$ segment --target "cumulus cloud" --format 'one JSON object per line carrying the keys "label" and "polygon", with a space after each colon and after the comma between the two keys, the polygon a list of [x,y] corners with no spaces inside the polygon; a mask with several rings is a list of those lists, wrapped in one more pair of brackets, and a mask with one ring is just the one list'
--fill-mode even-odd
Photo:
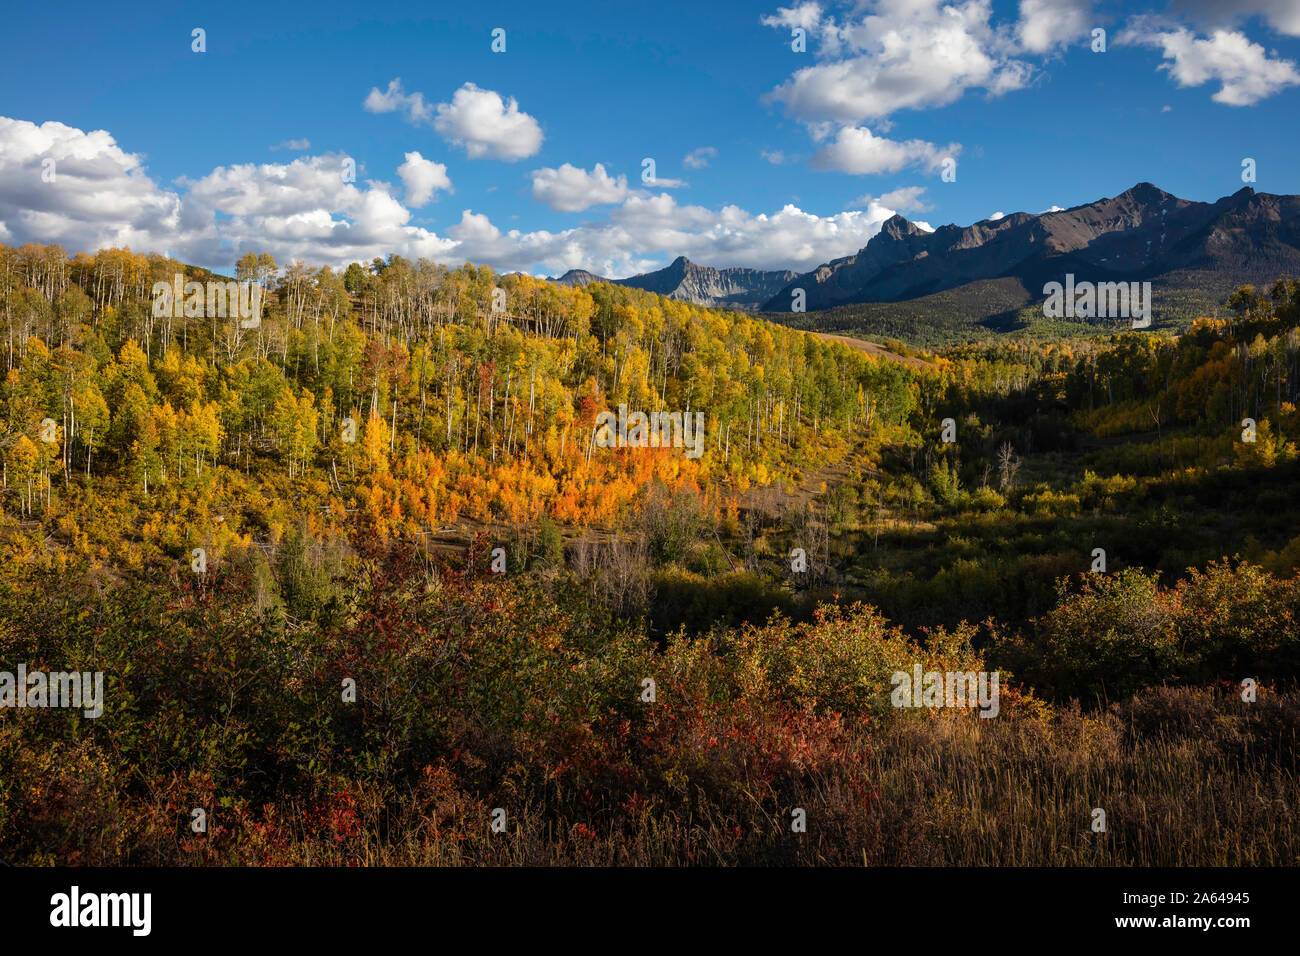
{"label": "cumulus cloud", "polygon": [[557,169],[545,167],[532,172],[532,194],[534,199],[545,204],[555,211],[572,212],[581,211],[595,205],[616,203],[622,201],[628,194],[627,177],[620,175],[616,179],[608,175],[603,165],[598,162],[590,172],[566,163]]}
{"label": "cumulus cloud", "polygon": [[1032,53],[1045,53],[1057,48],[1069,45],[1090,34],[1094,0],[1021,0],[1019,7],[1020,18],[1016,26],[1016,35],[1023,50]]}
{"label": "cumulus cloud", "polygon": [[404,114],[408,122],[415,124],[431,121],[433,113],[432,107],[425,101],[423,94],[418,92],[407,94],[403,91],[401,77],[391,80],[385,92],[380,92],[378,88],[372,88],[363,103],[363,108],[369,112],[377,113],[400,112]]}
{"label": "cumulus cloud", "polygon": [[406,203],[413,207],[419,207],[428,203],[439,190],[453,192],[446,165],[424,159],[418,151],[412,151],[404,154],[404,163],[397,168],[397,172],[405,187]]}
{"label": "cumulus cloud", "polygon": [[992,96],[1025,86],[1032,78],[1032,67],[1015,57],[1016,43],[1009,26],[995,28],[991,23],[991,2],[984,0],[873,0],[865,5],[868,13],[839,24],[813,2],[779,10],[777,16],[764,18],[765,25],[783,28],[799,24],[818,40],[814,52],[819,61],[794,73],[790,78],[767,95],[768,101],[782,104],[789,115],[803,122],[830,121],[844,126],[882,119],[897,111],[942,106],[956,101],[969,89],[984,89]]}
{"label": "cumulus cloud", "polygon": [[467,82],[455,91],[451,101],[430,105],[421,92],[405,93],[400,77],[390,82],[385,92],[373,87],[363,103],[364,110],[376,113],[400,112],[413,125],[431,125],[443,139],[464,149],[470,159],[489,158],[514,161],[536,154],[540,150],[544,137],[538,120],[519,109],[517,100]]}
{"label": "cumulus cloud", "polygon": [[280,150],[301,151],[309,149],[311,145],[309,139],[290,139],[269,148],[274,151]]}
{"label": "cumulus cloud", "polygon": [[[162,188],[146,174],[138,157],[121,149],[109,133],[0,118],[0,238],[7,242],[59,242],[72,253],[125,244],[138,251],[165,251],[194,264],[227,271],[244,252],[271,252],[280,263],[298,259],[337,267],[392,254],[456,264],[466,261],[488,264],[501,271],[542,269],[556,275],[570,268],[586,268],[603,275],[625,276],[655,268],[679,254],[710,265],[806,269],[861,248],[893,212],[878,203],[822,217],[789,204],[773,213],[754,213],[730,204],[719,209],[680,204],[666,191],[628,190],[604,219],[561,231],[504,229],[470,208],[441,233],[412,224],[410,208],[421,188],[437,189],[430,162],[412,153],[397,171],[407,189],[405,205],[387,183],[370,178],[352,182],[350,158],[339,154],[303,156],[284,163],[251,163],[220,166],[201,176],[176,180],[178,192]],[[57,182],[41,183],[42,159],[55,158]],[[608,185],[610,176],[598,167],[585,175]],[[611,188],[624,189],[620,176]]]}
{"label": "cumulus cloud", "polygon": [[450,103],[440,103],[436,108],[436,116],[433,121],[434,128],[443,138],[465,149],[469,158],[494,158],[513,161],[533,155],[540,150],[543,139],[541,127],[534,118],[521,110],[513,97],[505,99],[495,91],[481,89],[472,83],[466,83],[456,91]]}
{"label": "cumulus cloud", "polygon": [[181,225],[181,201],[176,193],[159,187],[146,173],[140,156],[124,151],[107,130],[87,132],[55,121],[38,124],[0,116],[0,236],[8,243],[39,242],[60,244],[72,251],[106,246],[165,247],[165,238]]}
{"label": "cumulus cloud", "polygon": [[867,207],[878,206],[884,209],[891,209],[900,213],[927,211],[933,207],[921,198],[927,187],[922,186],[909,186],[896,189],[876,197],[869,194],[860,197],[851,204],[856,207]]}
{"label": "cumulus cloud", "polygon": [[807,31],[815,31],[823,23],[821,4],[814,2],[805,2],[794,7],[788,8],[780,8],[777,14],[761,18],[761,23],[766,26],[777,28],[801,28]]}
{"label": "cumulus cloud", "polygon": [[471,209],[464,209],[460,222],[449,229],[449,234],[460,243],[474,244],[495,243],[503,237],[500,231],[486,215],[473,213]]}
{"label": "cumulus cloud", "polygon": [[464,209],[460,221],[447,230],[451,248],[442,252],[418,253],[399,246],[380,249],[369,256],[395,252],[409,256],[423,254],[440,261],[486,263],[501,271],[535,271],[556,275],[577,267],[602,275],[622,277],[656,269],[679,254],[706,265],[805,270],[860,249],[894,212],[877,206],[820,217],[789,204],[775,213],[754,214],[733,205],[715,209],[680,204],[668,193],[632,193],[604,219],[557,232],[502,230],[485,215]]}
{"label": "cumulus cloud", "polygon": [[554,246],[564,268],[585,267],[604,275],[627,275],[646,270],[646,263],[633,261],[632,249],[642,256],[655,253],[666,259],[682,255],[705,265],[807,270],[833,258],[857,252],[893,213],[875,209],[845,211],[829,216],[817,216],[789,203],[775,213],[752,213],[731,204],[717,210],[679,204],[667,193],[654,196],[633,195],[611,212],[608,222],[587,225],[560,236]]}
{"label": "cumulus cloud", "polygon": [[1257,15],[1277,32],[1289,36],[1300,36],[1300,5],[1293,0],[1234,0],[1229,5],[1220,0],[1175,0],[1172,6],[1173,11],[1184,14],[1201,26],[1210,28],[1231,26]]}
{"label": "cumulus cloud", "polygon": [[349,158],[335,154],[299,158],[287,164],[241,164],[219,167],[201,178],[177,180],[189,192],[184,196],[185,216],[195,224],[169,244],[175,254],[204,266],[229,261],[246,251],[270,251],[282,262],[300,258],[313,263],[340,265],[391,253],[434,258],[449,254],[456,244],[428,230],[410,225],[411,212],[391,194],[388,184],[372,180],[360,185],[348,181]]}
{"label": "cumulus cloud", "polygon": [[783,165],[790,161],[784,152],[780,150],[762,150],[760,154],[762,158],[774,165]]}
{"label": "cumulus cloud", "polygon": [[1161,65],[1180,87],[1195,87],[1210,83],[1219,83],[1219,88],[1212,96],[1213,101],[1232,106],[1249,106],[1300,82],[1300,75],[1294,61],[1271,58],[1262,46],[1252,42],[1242,33],[1220,29],[1203,38],[1185,27],[1162,28],[1149,18],[1137,18],[1117,37],[1117,43],[1147,46],[1159,49],[1165,62]]}
{"label": "cumulus cloud", "polygon": [[930,170],[937,168],[945,158],[954,157],[960,153],[960,146],[954,143],[942,148],[923,140],[897,141],[875,135],[866,127],[842,127],[833,140],[819,150],[812,158],[811,165],[814,169],[865,175],[896,172],[906,167],[918,165]]}
{"label": "cumulus cloud", "polygon": [[682,164],[685,168],[692,169],[698,169],[708,167],[710,159],[717,156],[717,150],[713,147],[701,147],[694,150],[683,158]]}

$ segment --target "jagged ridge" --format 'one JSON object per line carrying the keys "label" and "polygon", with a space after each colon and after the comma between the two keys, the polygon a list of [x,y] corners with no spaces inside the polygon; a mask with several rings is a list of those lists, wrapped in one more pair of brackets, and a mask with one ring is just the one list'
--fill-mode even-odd
{"label": "jagged ridge", "polygon": [[738,267],[722,269],[699,265],[681,255],[663,269],[622,279],[603,278],[585,270],[570,270],[554,281],[561,284],[585,286],[593,282],[605,282],[638,288],[679,300],[705,306],[755,309],[798,275],[793,270],[767,271]]}
{"label": "jagged ridge", "polygon": [[961,227],[949,224],[929,233],[897,214],[858,253],[832,261],[795,278],[764,304],[765,311],[789,311],[795,289],[804,289],[808,311],[855,303],[904,301],[948,290],[973,282],[1010,277],[1021,279],[1028,288],[1069,271],[1099,280],[1129,278],[1152,280],[1176,271],[1251,270],[1272,275],[1300,272],[1300,197],[1256,193],[1248,187],[1212,203],[1183,200],[1144,181],[1119,195],[1070,209],[1034,215],[1022,212]]}

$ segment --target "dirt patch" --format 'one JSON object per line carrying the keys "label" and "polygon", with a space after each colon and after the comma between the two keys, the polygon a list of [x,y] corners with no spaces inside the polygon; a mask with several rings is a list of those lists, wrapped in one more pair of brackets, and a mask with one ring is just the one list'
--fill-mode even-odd
{"label": "dirt patch", "polygon": [[916,357],[904,356],[889,350],[877,343],[853,337],[828,333],[812,332],[814,336],[823,341],[841,344],[864,352],[873,357],[896,362],[917,368],[934,369],[934,364]]}
{"label": "dirt patch", "polygon": [[779,517],[783,510],[793,504],[803,505],[842,484],[852,476],[864,471],[874,472],[864,443],[860,443],[840,459],[804,472],[802,479],[790,490],[779,484],[752,487],[737,495],[739,505],[742,510],[756,510],[771,518]]}

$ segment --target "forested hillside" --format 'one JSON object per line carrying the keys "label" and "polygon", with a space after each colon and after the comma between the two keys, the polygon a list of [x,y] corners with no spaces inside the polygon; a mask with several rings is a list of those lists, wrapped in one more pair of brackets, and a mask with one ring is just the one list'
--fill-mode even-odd
{"label": "forested hillside", "polygon": [[[722,508],[728,491],[784,479],[847,448],[851,435],[882,434],[907,422],[918,400],[914,373],[769,324],[607,284],[570,288],[468,266],[453,270],[398,258],[338,273],[293,263],[269,295],[260,326],[245,329],[237,317],[154,315],[151,289],[178,274],[202,282],[208,274],[171,260],[113,249],[69,259],[58,246],[0,250],[6,375],[3,397],[5,483],[10,513],[46,520],[87,506],[96,516],[62,542],[109,548],[117,536],[195,545],[256,536],[305,512],[318,527],[335,526],[352,511],[379,538],[411,536],[463,516],[483,523],[536,521],[545,514],[564,524],[608,524],[647,481],[697,488]],[[632,410],[704,412],[704,454],[697,461],[667,449],[635,454],[593,447],[595,415],[624,403]],[[240,262],[236,278],[267,280],[276,272],[269,255]],[[78,495],[119,495],[121,504],[105,512]],[[146,519],[159,499],[169,503],[166,518]]]}
{"label": "forested hillside", "polygon": [[[1300,654],[1300,507],[1296,503],[1300,384],[1300,282],[1242,290],[1188,332],[993,341],[889,358],[740,316],[598,282],[579,288],[395,258],[337,272],[248,255],[235,272],[270,289],[261,320],[153,311],[153,283],[210,276],[171,260],[113,249],[69,259],[57,246],[0,249],[0,309],[5,323],[0,541],[0,660],[105,673],[104,714],[0,711],[0,860],[25,863],[1281,864],[1295,860]],[[964,709],[912,710],[891,705],[890,675],[916,668],[1002,675],[998,720]],[[704,413],[705,448],[601,447],[596,416],[616,407]],[[1093,807],[1111,814],[1108,832],[1088,828]],[[808,831],[791,832],[792,807],[807,814]],[[190,829],[194,808],[207,810],[208,830]]]}

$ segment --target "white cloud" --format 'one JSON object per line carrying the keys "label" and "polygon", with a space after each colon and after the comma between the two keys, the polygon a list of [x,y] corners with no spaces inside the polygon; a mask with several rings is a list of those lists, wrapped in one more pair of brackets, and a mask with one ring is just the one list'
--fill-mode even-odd
{"label": "white cloud", "polygon": [[1016,34],[1022,48],[1031,53],[1046,53],[1056,48],[1066,46],[1091,33],[1093,0],[1021,0],[1019,7],[1020,19],[1016,26]]}
{"label": "white cloud", "polygon": [[196,180],[183,177],[177,183],[189,189],[187,201],[196,201],[206,207],[230,216],[288,217],[300,214],[322,201],[337,208],[345,207],[361,190],[344,179],[344,157],[335,153],[319,156],[303,157],[284,164],[240,164],[218,167]]}
{"label": "white cloud", "polygon": [[717,156],[717,150],[713,147],[701,147],[694,150],[683,158],[682,164],[685,168],[692,169],[698,169],[708,167],[710,159]]}
{"label": "white cloud", "polygon": [[419,207],[428,203],[438,190],[453,191],[446,166],[423,158],[419,152],[409,152],[404,155],[405,162],[396,169],[405,187],[407,204],[413,207]]}
{"label": "white cloud", "polygon": [[458,224],[451,227],[448,231],[453,238],[462,243],[473,244],[494,243],[502,238],[501,230],[494,226],[486,215],[473,213],[471,209],[464,209],[462,213],[462,219]]}
{"label": "white cloud", "polygon": [[[773,214],[755,214],[731,205],[717,210],[678,204],[671,195],[634,192],[610,212],[608,219],[561,231],[502,231],[485,216],[465,209],[460,222],[447,231],[454,245],[449,252],[434,256],[441,261],[486,263],[501,271],[534,271],[557,275],[575,267],[601,275],[621,277],[656,269],[679,254],[706,265],[805,270],[860,249],[894,212],[877,206],[825,216],[807,213],[790,204]],[[372,255],[385,254],[402,249],[384,249]]]}
{"label": "white cloud", "polygon": [[[54,121],[38,124],[0,116],[0,229],[7,242],[57,243],[72,251],[109,246],[164,249],[167,237],[181,226],[181,202],[176,193],[160,188],[147,174],[139,156],[122,150],[108,131],[99,130],[88,132]],[[42,177],[47,159],[53,161],[53,182],[45,182]]]}
{"label": "white cloud", "polygon": [[514,161],[533,155],[540,150],[543,139],[541,127],[533,117],[520,110],[514,97],[505,99],[495,91],[481,89],[472,83],[466,83],[456,91],[450,103],[440,103],[436,108],[436,116],[433,122],[435,130],[445,139],[464,148],[471,159],[492,158]]}
{"label": "white cloud", "polygon": [[777,15],[763,17],[760,22],[764,25],[770,27],[791,29],[796,27],[811,31],[815,30],[822,21],[822,8],[820,4],[815,2],[806,2],[791,8],[779,8]]}
{"label": "white cloud", "polygon": [[785,153],[780,150],[762,150],[760,156],[773,165],[783,165],[789,161]]}
{"label": "white cloud", "polygon": [[997,211],[988,217],[988,221],[997,221],[1005,217],[1005,213],[1001,211]]}
{"label": "white cloud", "polygon": [[1054,204],[1047,209],[1042,211],[1040,215],[1044,214],[1053,213],[1057,212],[1064,211],[1064,208]]}
{"label": "white cloud", "polygon": [[863,196],[853,201],[852,206],[870,207],[875,204],[883,208],[892,209],[900,213],[913,212],[925,212],[933,207],[921,198],[927,187],[922,186],[909,186],[899,188],[875,197],[869,194]]}
{"label": "white cloud", "polygon": [[180,179],[178,184],[189,189],[184,199],[185,217],[194,225],[170,241],[170,249],[181,258],[206,266],[228,263],[247,251],[269,251],[281,262],[300,258],[310,262],[337,266],[393,253],[409,256],[441,257],[455,248],[456,242],[410,224],[411,212],[391,194],[388,184],[371,180],[362,185],[343,181],[344,156],[328,154],[296,159],[286,164],[240,164],[216,168],[198,180]]}
{"label": "white cloud", "polygon": [[557,168],[542,168],[532,172],[532,194],[534,199],[557,211],[578,212],[595,205],[621,202],[628,194],[626,177],[621,175],[616,178],[609,176],[602,164],[597,163],[590,172],[566,163]]}
{"label": "white cloud", "polygon": [[472,82],[465,83],[454,93],[451,101],[431,106],[420,92],[404,93],[400,78],[394,78],[384,93],[373,87],[363,103],[364,110],[377,113],[401,112],[411,124],[429,124],[447,141],[463,148],[470,159],[491,158],[514,161],[536,154],[540,149],[544,138],[540,125],[535,118],[520,110],[514,97],[504,98],[497,92],[480,88]]}
{"label": "white cloud", "polygon": [[600,275],[628,275],[642,267],[620,272],[619,261],[632,259],[632,249],[643,256],[653,253],[669,258],[682,254],[699,263],[718,266],[747,266],[752,268],[805,270],[859,250],[893,212],[879,209],[852,210],[821,217],[789,204],[773,214],[753,214],[732,204],[718,210],[678,205],[669,194],[652,196],[633,195],[611,213],[608,223],[597,224],[574,231],[566,240],[579,254],[565,264],[565,268],[579,267],[584,260]]}
{"label": "white cloud", "polygon": [[403,92],[401,78],[394,78],[389,84],[387,90],[381,93],[377,88],[372,88],[363,103],[363,107],[366,111],[376,113],[403,112],[407,120],[413,124],[427,122],[432,118],[433,112],[431,107],[425,100],[422,93],[416,92],[408,95]]}
{"label": "white cloud", "polygon": [[797,23],[819,39],[815,52],[820,62],[800,70],[768,94],[767,100],[782,103],[789,114],[802,122],[832,121],[839,124],[854,124],[881,119],[899,110],[942,106],[958,100],[968,89],[979,88],[994,96],[1025,86],[1033,75],[1030,65],[1013,57],[1017,47],[1010,26],[991,26],[991,0],[867,0],[868,15],[839,24],[814,3],[779,11],[777,16],[763,19],[766,25],[784,28]]}
{"label": "white cloud", "polygon": [[309,149],[311,145],[309,139],[289,139],[277,145],[270,147],[271,151],[277,151],[282,149],[293,151],[301,151]]}
{"label": "white cloud", "polygon": [[1137,18],[1117,37],[1117,42],[1159,48],[1166,62],[1159,68],[1167,71],[1180,87],[1201,86],[1208,82],[1220,84],[1220,88],[1212,97],[1213,101],[1232,106],[1247,106],[1273,95],[1287,87],[1300,84],[1300,75],[1293,60],[1271,59],[1262,46],[1252,42],[1242,33],[1216,29],[1208,38],[1200,38],[1186,28],[1160,29],[1149,18]]}
{"label": "white cloud", "polygon": [[866,127],[844,127],[839,130],[834,139],[812,156],[811,165],[814,169],[861,174],[893,173],[909,166],[918,165],[931,170],[940,165],[944,158],[959,155],[961,147],[954,143],[942,148],[923,140],[896,141],[876,136]]}
{"label": "white cloud", "polygon": [[[344,181],[345,155],[302,156],[285,163],[249,163],[218,167],[197,178],[178,178],[179,193],[160,188],[145,172],[138,157],[123,151],[106,131],[86,132],[58,123],[35,124],[0,117],[0,236],[7,242],[58,242],[72,253],[125,244],[138,251],[165,251],[194,264],[227,271],[244,252],[270,251],[280,263],[298,260],[337,267],[392,254],[456,264],[466,261],[487,264],[501,271],[540,269],[554,275],[579,266],[604,275],[625,276],[655,268],[679,254],[710,265],[806,269],[860,249],[894,211],[878,204],[820,217],[790,204],[773,213],[752,213],[733,205],[716,209],[680,204],[665,191],[630,190],[605,218],[559,232],[504,230],[469,208],[443,234],[411,224],[411,211],[382,180]],[[48,155],[57,159],[57,183],[41,183],[41,160]],[[412,170],[429,171],[407,157],[407,202],[412,202]]]}
{"label": "white cloud", "polygon": [[1229,5],[1220,0],[1174,0],[1172,10],[1185,14],[1203,26],[1212,28],[1234,25],[1253,16],[1259,16],[1276,32],[1292,37],[1300,36],[1300,4],[1293,0],[1233,0]]}

